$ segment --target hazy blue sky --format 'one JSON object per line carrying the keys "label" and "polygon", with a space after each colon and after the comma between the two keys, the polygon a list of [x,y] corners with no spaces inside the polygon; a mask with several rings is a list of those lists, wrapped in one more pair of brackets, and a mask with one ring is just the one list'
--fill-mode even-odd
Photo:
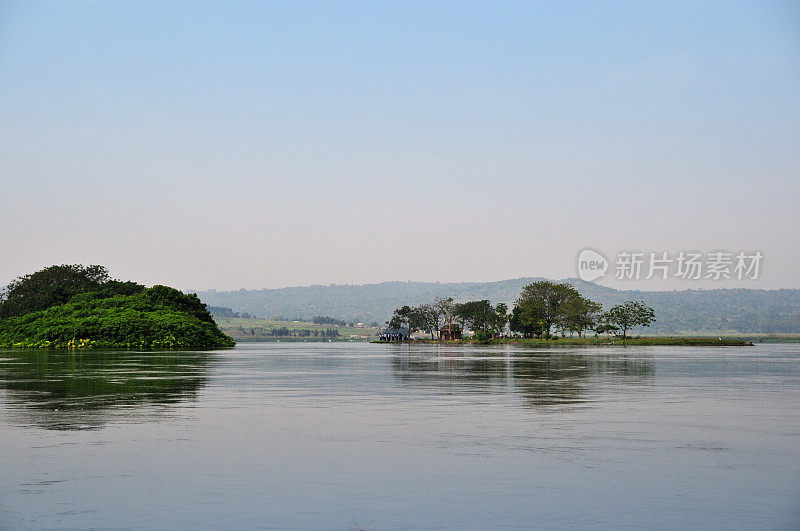
{"label": "hazy blue sky", "polygon": [[118,277],[185,288],[251,288],[393,280],[495,280],[521,276],[574,277],[577,251],[588,245],[612,255],[619,250],[761,250],[765,256],[762,280],[744,287],[800,287],[800,3],[794,1],[732,2],[363,2],[26,2],[0,3],[0,250],[0,282],[54,263],[101,263]]}

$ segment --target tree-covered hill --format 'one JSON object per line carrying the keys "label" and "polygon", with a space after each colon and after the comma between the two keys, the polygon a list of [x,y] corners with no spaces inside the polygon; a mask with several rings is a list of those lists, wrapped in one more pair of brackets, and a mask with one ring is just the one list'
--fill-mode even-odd
{"label": "tree-covered hill", "polygon": [[54,266],[20,278],[9,284],[0,299],[0,347],[35,348],[86,348],[90,347],[123,348],[218,348],[234,346],[234,341],[219,329],[205,306],[196,295],[183,293],[173,288],[157,285],[150,288],[134,283],[110,280],[107,271],[101,266]]}
{"label": "tree-covered hill", "polygon": [[[279,315],[291,318],[309,319],[317,315],[329,315],[350,321],[385,323],[396,308],[406,305],[417,305],[430,302],[436,297],[452,297],[457,302],[486,299],[511,305],[518,298],[523,286],[542,279],[531,277],[484,283],[449,283],[389,282],[377,284],[317,286],[223,292],[213,290],[198,292],[199,297],[208,304],[230,307],[234,310],[268,318]],[[568,279],[582,295],[603,304],[606,308],[631,300],[641,300],[655,310],[656,320],[650,330],[656,334],[697,333],[800,333],[800,290],[792,289],[772,290],[734,289],[659,291],[618,290],[575,279]]]}

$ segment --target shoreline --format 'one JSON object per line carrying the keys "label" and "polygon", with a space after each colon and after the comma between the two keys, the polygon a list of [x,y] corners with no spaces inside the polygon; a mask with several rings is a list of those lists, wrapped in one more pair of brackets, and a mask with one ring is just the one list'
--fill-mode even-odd
{"label": "shoreline", "polygon": [[626,338],[606,337],[576,338],[545,339],[527,338],[499,338],[487,340],[466,339],[456,340],[442,340],[422,339],[402,341],[371,341],[378,344],[407,343],[457,345],[490,345],[509,344],[540,347],[577,346],[716,346],[754,346],[753,342],[747,340],[724,338],[696,337],[648,337]]}

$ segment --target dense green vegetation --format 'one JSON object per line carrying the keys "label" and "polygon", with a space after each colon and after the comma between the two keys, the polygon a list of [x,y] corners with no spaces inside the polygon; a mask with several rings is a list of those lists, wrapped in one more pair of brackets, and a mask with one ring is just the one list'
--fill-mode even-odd
{"label": "dense green vegetation", "polygon": [[232,347],[235,343],[231,338],[220,331],[206,307],[196,295],[183,293],[176,289],[160,285],[148,288],[135,283],[109,280],[107,269],[101,266],[53,266],[16,280],[9,285],[0,301],[0,347],[31,348],[213,348]]}
{"label": "dense green vegetation", "polygon": [[[456,303],[474,300],[487,300],[505,303],[511,308],[524,286],[543,279],[529,277],[488,283],[446,283],[392,282],[364,285],[337,285],[258,290],[240,290],[228,292],[210,290],[197,293],[202,300],[210,304],[229,306],[237,311],[265,317],[281,315],[308,321],[315,315],[329,315],[352,322],[383,323],[390,318],[394,309],[404,305],[417,306],[441,297],[452,297]],[[727,289],[660,291],[619,290],[571,278],[568,282],[584,297],[609,308],[629,300],[643,301],[659,316],[646,333],[662,335],[713,335],[800,334],[800,289],[767,290],[749,289]]]}

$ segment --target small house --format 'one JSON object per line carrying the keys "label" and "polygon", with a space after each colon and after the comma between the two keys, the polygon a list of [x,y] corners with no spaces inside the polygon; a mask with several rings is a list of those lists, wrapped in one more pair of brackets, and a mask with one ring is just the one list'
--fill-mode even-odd
{"label": "small house", "polygon": [[439,331],[439,340],[458,340],[462,339],[462,331],[459,325],[454,323],[449,323],[442,327]]}

